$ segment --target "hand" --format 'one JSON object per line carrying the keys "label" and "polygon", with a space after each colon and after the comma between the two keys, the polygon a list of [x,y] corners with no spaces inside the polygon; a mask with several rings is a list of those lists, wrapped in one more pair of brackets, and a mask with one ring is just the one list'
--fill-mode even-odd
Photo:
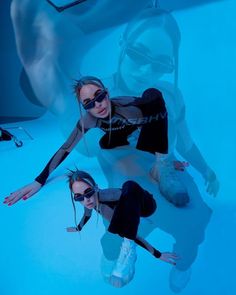
{"label": "hand", "polygon": [[25,186],[10,194],[11,195],[5,198],[3,203],[8,205],[9,206],[13,205],[21,199],[26,200],[36,193],[41,189],[42,185],[36,181],[33,182]]}
{"label": "hand", "polygon": [[159,259],[165,262],[169,263],[173,265],[176,265],[175,259],[176,260],[180,258],[174,253],[169,252],[165,252],[163,253],[162,253]]}
{"label": "hand", "polygon": [[189,163],[188,162],[184,162],[183,160],[183,162],[179,161],[174,161],[173,160],[174,168],[179,171],[184,171],[186,167],[190,166],[189,165]]}
{"label": "hand", "polygon": [[67,227],[66,230],[68,232],[77,232],[78,231],[76,227]]}
{"label": "hand", "polygon": [[206,175],[204,176],[205,180],[205,185],[207,186],[206,190],[209,194],[214,196],[215,198],[219,190],[220,184],[219,186],[219,181],[218,181],[215,173],[214,172],[214,171],[209,168],[207,171]]}

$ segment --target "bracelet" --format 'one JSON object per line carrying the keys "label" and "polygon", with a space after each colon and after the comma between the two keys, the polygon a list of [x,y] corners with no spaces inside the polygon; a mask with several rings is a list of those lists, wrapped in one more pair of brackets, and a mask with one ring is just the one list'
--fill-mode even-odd
{"label": "bracelet", "polygon": [[154,257],[159,258],[161,257],[162,253],[156,249],[154,247],[154,255],[153,253]]}
{"label": "bracelet", "polygon": [[77,225],[76,230],[77,231],[81,231],[82,227],[79,225],[81,224]]}

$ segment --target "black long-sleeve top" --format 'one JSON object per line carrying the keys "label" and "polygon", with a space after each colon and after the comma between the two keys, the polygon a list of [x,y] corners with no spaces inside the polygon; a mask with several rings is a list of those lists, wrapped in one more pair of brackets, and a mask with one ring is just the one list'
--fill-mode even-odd
{"label": "black long-sleeve top", "polygon": [[106,132],[110,131],[125,130],[126,134],[130,134],[137,129],[137,127],[148,123],[152,120],[156,120],[166,118],[167,114],[165,110],[161,113],[157,114],[155,117],[151,116],[144,116],[142,110],[145,105],[156,99],[155,95],[163,97],[162,96],[161,92],[154,88],[155,94],[149,101],[143,100],[139,98],[130,96],[126,97],[125,96],[113,98],[111,100],[111,104],[112,108],[111,115],[104,119],[93,117],[88,111],[83,118],[78,121],[74,129],[66,141],[58,150],[53,156],[47,164],[41,173],[37,176],[35,180],[41,184],[44,185],[48,177],[69,154],[74,148],[81,139],[83,135],[83,130],[85,134],[89,129],[94,128],[99,128]]}

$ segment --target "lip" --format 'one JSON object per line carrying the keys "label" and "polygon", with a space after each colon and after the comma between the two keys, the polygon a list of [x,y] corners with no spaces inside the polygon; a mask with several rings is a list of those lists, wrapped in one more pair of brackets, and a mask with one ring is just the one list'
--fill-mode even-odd
{"label": "lip", "polygon": [[88,205],[87,203],[87,207],[92,207],[93,205],[93,203],[89,203]]}
{"label": "lip", "polygon": [[97,113],[100,115],[105,115],[107,110],[106,109],[105,107],[104,109],[103,109]]}

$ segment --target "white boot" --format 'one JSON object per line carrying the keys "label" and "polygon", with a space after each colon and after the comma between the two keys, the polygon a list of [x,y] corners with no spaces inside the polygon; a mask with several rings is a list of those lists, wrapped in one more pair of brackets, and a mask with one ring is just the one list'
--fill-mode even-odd
{"label": "white boot", "polygon": [[179,173],[183,173],[174,168],[173,160],[166,158],[162,159],[157,157],[156,163],[154,165],[150,171],[150,176],[159,183],[159,188],[161,193],[168,201],[172,203],[176,206],[178,207],[182,207],[186,205],[189,201],[189,196],[187,191],[185,187],[181,181],[180,180],[178,176]]}
{"label": "white boot", "polygon": [[187,285],[191,277],[191,268],[188,269],[184,271],[179,270],[175,267],[173,267],[170,272],[169,280],[169,284],[172,291],[176,293],[178,293],[182,291]]}
{"label": "white boot", "polygon": [[115,266],[112,272],[112,276],[119,277],[125,280],[129,280],[128,281],[133,277],[135,270],[135,263],[137,258],[136,251],[136,245],[134,241],[124,238],[121,248],[120,253]]}

